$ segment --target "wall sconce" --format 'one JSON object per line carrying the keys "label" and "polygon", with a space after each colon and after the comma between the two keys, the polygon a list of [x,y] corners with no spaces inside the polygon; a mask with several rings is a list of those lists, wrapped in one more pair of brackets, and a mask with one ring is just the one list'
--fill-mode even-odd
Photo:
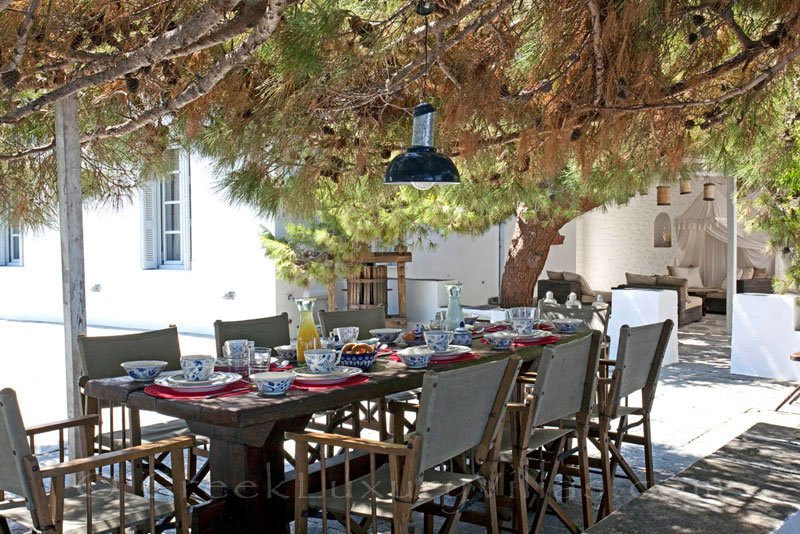
{"label": "wall sconce", "polygon": [[705,201],[715,201],[715,184],[712,182],[706,182],[703,187],[703,197]]}
{"label": "wall sconce", "polygon": [[670,186],[657,186],[657,205],[662,206],[667,206],[671,205],[671,190]]}

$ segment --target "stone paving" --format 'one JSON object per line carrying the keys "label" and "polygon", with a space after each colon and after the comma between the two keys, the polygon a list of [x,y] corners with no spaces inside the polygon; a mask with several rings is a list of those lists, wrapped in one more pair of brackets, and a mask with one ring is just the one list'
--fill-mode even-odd
{"label": "stone paving", "polygon": [[[785,407],[780,413],[773,410],[795,385],[789,382],[730,374],[730,338],[725,332],[725,316],[709,315],[700,322],[681,329],[679,336],[680,362],[663,368],[653,412],[654,462],[658,481],[671,477],[701,458],[710,454],[757,422],[766,422],[785,426],[800,427],[800,403]],[[0,337],[7,349],[1,357],[4,371],[0,380],[0,387],[11,386],[18,390],[25,420],[30,425],[64,417],[53,410],[63,397],[63,336],[60,325],[0,321]],[[30,372],[30,362],[16,357],[24,347],[29,346],[30,339],[35,339],[38,347],[43,347],[52,365],[41,366],[36,374]],[[213,339],[206,336],[182,336],[181,344],[183,351],[213,352]],[[620,506],[638,494],[628,481],[619,478],[614,485],[615,506]],[[643,455],[640,447],[624,445],[623,453],[634,468],[643,474]],[[568,532],[554,517],[547,517],[544,532],[555,533]],[[578,502],[574,499],[565,506],[576,521],[581,517]],[[593,500],[596,507],[599,500],[600,477],[593,476]],[[52,446],[46,444],[36,452],[43,453],[46,461],[52,461]],[[458,530],[465,533],[482,532],[482,528],[462,524]],[[124,331],[103,329],[90,329],[90,334],[107,335]],[[321,531],[319,523],[312,520],[312,533]],[[51,402],[43,402],[41,391],[49,392]],[[389,523],[381,524],[380,532],[390,532]],[[330,523],[332,533],[341,530],[339,525]],[[19,527],[13,527],[13,533],[23,532]],[[418,517],[414,525],[422,527]]]}

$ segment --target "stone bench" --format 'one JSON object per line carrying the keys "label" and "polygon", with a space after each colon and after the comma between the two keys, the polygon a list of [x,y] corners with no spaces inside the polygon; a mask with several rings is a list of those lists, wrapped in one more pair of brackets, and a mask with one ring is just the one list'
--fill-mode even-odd
{"label": "stone bench", "polygon": [[790,527],[798,519],[797,515],[800,505],[800,429],[760,423],[754,426],[709,456],[698,461],[685,470],[629,502],[585,532],[593,534],[621,534],[646,532],[650,534],[689,532],[722,532],[726,534],[767,533]]}

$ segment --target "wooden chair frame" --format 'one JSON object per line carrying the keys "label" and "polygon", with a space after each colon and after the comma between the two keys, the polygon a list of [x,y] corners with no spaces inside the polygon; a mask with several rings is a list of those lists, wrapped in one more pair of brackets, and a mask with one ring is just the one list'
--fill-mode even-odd
{"label": "wooden chair frame", "polygon": [[[194,439],[190,437],[181,437],[83,458],[65,461],[64,430],[77,427],[88,445],[92,443],[95,427],[99,422],[99,416],[90,415],[23,429],[14,391],[8,389],[0,391],[0,404],[6,417],[6,428],[9,433],[23,431],[28,440],[27,447],[14,446],[13,453],[21,467],[17,471],[24,479],[23,485],[28,488],[25,502],[21,502],[15,507],[30,513],[30,524],[36,532],[50,531],[60,534],[64,531],[65,500],[68,476],[77,476],[84,489],[86,517],[85,532],[93,532],[93,484],[102,478],[111,483],[111,487],[116,487],[119,500],[117,526],[112,530],[125,531],[127,520],[125,504],[130,492],[124,479],[114,480],[100,476],[102,469],[113,465],[118,467],[120,473],[126,473],[126,464],[147,460],[150,471],[150,488],[148,525],[151,533],[157,533],[156,522],[159,518],[156,512],[155,489],[155,478],[152,472],[156,456],[167,453],[173,457],[174,509],[167,517],[175,516],[178,532],[189,534],[189,520],[186,500],[183,464],[183,450],[192,446]],[[50,432],[59,432],[59,463],[51,466],[41,467],[30,446],[36,436]],[[14,503],[0,503],[13,505],[0,509],[0,532],[6,534],[10,531],[4,515],[9,515]],[[50,479],[50,492],[45,491],[44,479]],[[6,495],[0,494],[0,502]]]}
{"label": "wooden chair frame", "polygon": [[[369,454],[370,467],[369,484],[371,488],[371,513],[361,523],[354,523],[349,513],[341,514],[328,513],[325,447],[321,447],[321,510],[323,521],[323,534],[327,534],[327,518],[331,516],[344,525],[348,534],[352,532],[363,533],[368,524],[376,531],[378,512],[376,489],[376,455],[388,456],[393,527],[396,534],[408,533],[411,511],[424,503],[419,501],[423,472],[432,452],[426,452],[426,432],[411,434],[407,443],[394,443],[321,433],[287,433],[286,437],[295,441],[297,445],[295,487],[295,534],[306,534],[308,530],[308,461],[309,443],[340,447],[344,450],[345,460],[344,479],[344,510],[352,510],[351,482],[349,469],[350,451],[361,451]],[[474,477],[471,481],[484,480],[483,486],[493,532],[499,532],[495,503],[496,465],[492,461],[500,444],[500,429],[504,418],[505,408],[521,364],[518,356],[512,356],[505,363],[501,380],[475,455],[477,461],[483,465],[482,472],[483,478]],[[454,533],[468,496],[470,482],[460,487],[448,488],[449,493],[457,492],[456,504],[448,510],[448,518],[442,528],[443,532]],[[437,373],[427,371],[424,382],[422,410],[434,403]]]}

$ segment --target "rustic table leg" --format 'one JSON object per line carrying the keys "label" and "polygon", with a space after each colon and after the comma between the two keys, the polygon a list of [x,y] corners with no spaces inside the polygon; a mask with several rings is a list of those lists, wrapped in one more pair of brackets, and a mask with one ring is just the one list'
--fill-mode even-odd
{"label": "rustic table leg", "polygon": [[292,521],[290,501],[294,496],[284,487],[285,481],[283,448],[284,432],[288,430],[298,431],[303,429],[308,420],[304,418],[275,425],[261,446],[211,436],[210,457],[212,500],[193,509],[193,532],[207,534],[227,532],[246,533],[285,533],[287,525]]}

